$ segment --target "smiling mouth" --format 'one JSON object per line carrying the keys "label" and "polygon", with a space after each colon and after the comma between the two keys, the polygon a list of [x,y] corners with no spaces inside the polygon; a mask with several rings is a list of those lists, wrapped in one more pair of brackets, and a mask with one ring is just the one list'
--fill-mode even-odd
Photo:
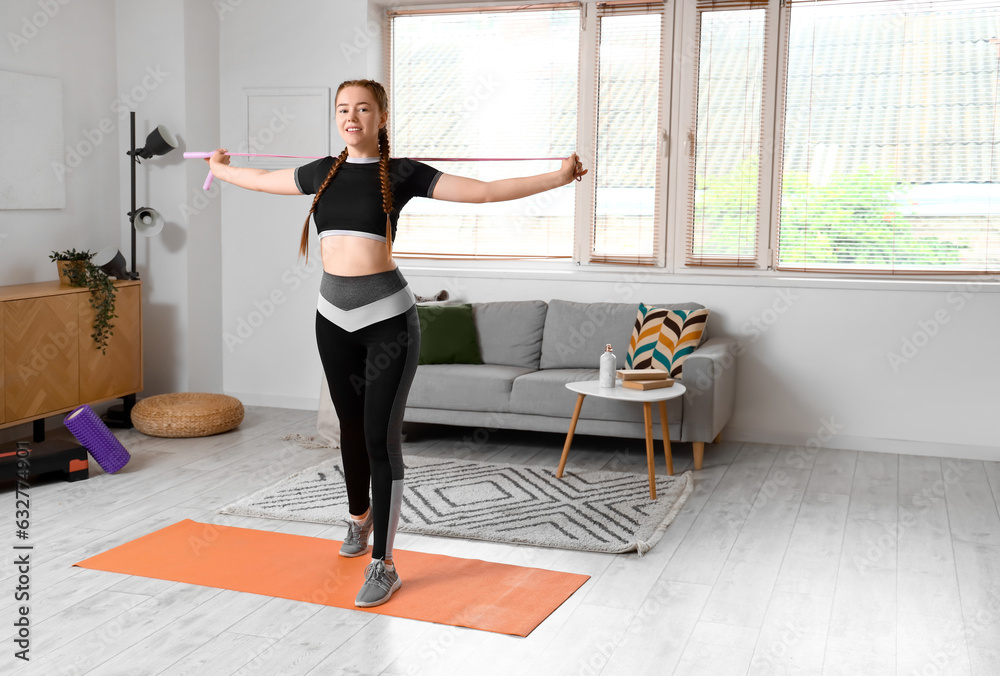
{"label": "smiling mouth", "polygon": [[346,127],[345,130],[348,133],[356,133],[361,131],[361,128],[357,127]]}

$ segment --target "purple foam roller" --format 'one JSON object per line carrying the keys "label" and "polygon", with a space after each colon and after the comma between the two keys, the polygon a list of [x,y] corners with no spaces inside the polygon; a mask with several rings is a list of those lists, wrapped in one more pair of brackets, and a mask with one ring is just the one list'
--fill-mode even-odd
{"label": "purple foam roller", "polygon": [[79,442],[89,451],[91,455],[104,471],[108,473],[115,473],[127,464],[130,459],[130,454],[88,405],[82,405],[70,413],[64,420],[64,424]]}

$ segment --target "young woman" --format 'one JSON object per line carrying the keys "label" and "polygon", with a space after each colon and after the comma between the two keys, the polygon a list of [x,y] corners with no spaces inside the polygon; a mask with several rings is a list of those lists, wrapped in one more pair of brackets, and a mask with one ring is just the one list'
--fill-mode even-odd
{"label": "young woman", "polygon": [[418,361],[420,334],[414,296],[391,255],[400,210],[413,197],[477,203],[517,199],[565,185],[586,174],[575,153],[563,161],[560,170],[535,176],[486,182],[443,173],[423,163],[406,159],[391,159],[387,134],[388,100],[383,86],[371,80],[350,80],[339,85],[335,99],[335,123],[347,146],[338,158],[326,157],[293,169],[269,170],[230,167],[226,149],[216,150],[208,161],[214,176],[243,188],[283,195],[315,194],[302,234],[299,254],[308,256],[310,216],[316,224],[320,239],[323,268],[316,318],[317,344],[341,428],[341,451],[350,511],[349,528],[339,555],[353,558],[365,554],[373,530],[372,558],[355,604],[366,608],[384,603],[402,585],[391,556],[403,491],[401,435],[404,407]]}

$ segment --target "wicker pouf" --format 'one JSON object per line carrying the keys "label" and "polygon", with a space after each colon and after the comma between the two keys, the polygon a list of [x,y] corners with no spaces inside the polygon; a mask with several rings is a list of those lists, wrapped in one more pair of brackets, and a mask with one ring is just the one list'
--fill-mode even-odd
{"label": "wicker pouf", "polygon": [[153,396],[139,400],[132,409],[131,416],[134,427],[143,434],[159,437],[197,437],[213,435],[233,429],[242,422],[244,415],[242,403],[236,398],[226,395],[207,393],[173,393]]}

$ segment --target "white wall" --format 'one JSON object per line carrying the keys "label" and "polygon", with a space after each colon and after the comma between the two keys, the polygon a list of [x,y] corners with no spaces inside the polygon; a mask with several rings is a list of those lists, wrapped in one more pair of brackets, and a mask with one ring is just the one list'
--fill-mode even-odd
{"label": "white wall", "polygon": [[[137,206],[151,206],[162,214],[166,223],[160,235],[151,239],[140,236],[137,241],[137,265],[143,281],[144,366],[145,387],[142,396],[179,391],[222,391],[220,326],[221,298],[220,239],[221,225],[219,200],[203,196],[201,188],[207,169],[203,162],[183,160],[183,152],[213,145],[218,135],[218,15],[205,0],[119,0],[117,7],[118,82],[121,93],[133,96],[136,113],[136,146],[142,146],[148,133],[161,123],[176,135],[180,147],[167,155],[146,160],[137,168]],[[122,153],[122,211],[128,212],[128,158]],[[122,148],[129,148],[128,123],[124,124],[119,137]]]}
{"label": "white wall", "polygon": [[[277,196],[246,191],[227,184],[222,187],[223,261],[222,329],[225,335],[223,354],[225,391],[247,403],[316,408],[321,384],[321,368],[315,344],[314,317],[321,270],[316,234],[311,235],[312,251],[308,262],[298,258],[300,234],[312,200],[310,196]],[[368,18],[364,0],[300,0],[290,3],[244,0],[222,16],[220,46],[221,72],[221,145],[233,150],[246,143],[247,134],[241,129],[244,119],[244,87],[330,87],[332,97],[340,81],[373,76],[368,65],[370,45],[355,48],[356,29],[363,30]],[[339,135],[332,129],[335,154],[344,147]],[[330,154],[331,148],[317,148],[313,155]],[[243,165],[243,159],[233,158],[233,165]],[[276,149],[257,152],[282,152]]]}
{"label": "white wall", "polygon": [[[0,70],[59,79],[62,84],[64,144],[74,149],[65,159],[66,208],[58,209],[0,211],[0,285],[40,282],[57,279],[56,266],[47,258],[51,251],[71,249],[96,251],[120,243],[119,229],[126,216],[119,206],[118,155],[120,149],[114,128],[122,124],[114,105],[117,96],[114,0],[102,0],[54,5],[47,15],[35,0],[6,0],[0,4],[0,35]],[[16,162],[17,158],[3,157],[3,162]]]}
{"label": "white wall", "polygon": [[[188,288],[186,301],[189,311],[185,348],[188,354],[187,391],[221,392],[223,387],[222,333],[222,235],[221,202],[216,192],[214,198],[205,193],[203,186],[208,170],[205,162],[188,160],[184,163],[186,188],[183,197],[177,202],[186,237],[183,245],[187,255]],[[209,150],[215,148],[220,136],[219,16],[211,4],[202,0],[184,0],[185,74],[185,147],[189,150]]]}

